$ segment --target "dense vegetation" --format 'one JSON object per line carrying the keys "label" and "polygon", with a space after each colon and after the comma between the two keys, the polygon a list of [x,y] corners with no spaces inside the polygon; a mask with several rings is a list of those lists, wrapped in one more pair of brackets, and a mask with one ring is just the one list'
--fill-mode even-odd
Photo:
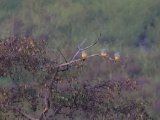
{"label": "dense vegetation", "polygon": [[[8,77],[12,80],[12,84],[5,86],[1,86],[0,93],[0,107],[1,119],[23,119],[25,118],[29,120],[46,120],[73,119],[79,118],[88,119],[112,119],[110,120],[119,119],[145,119],[152,120],[152,118],[149,114],[147,108],[150,103],[148,100],[144,100],[141,96],[140,90],[144,90],[139,88],[140,86],[145,84],[142,80],[137,81],[129,78],[124,75],[126,75],[125,71],[127,67],[125,60],[121,59],[114,59],[110,53],[109,58],[105,57],[106,58],[102,57],[98,54],[94,54],[86,59],[87,60],[81,59],[72,60],[64,64],[60,64],[58,58],[53,60],[50,58],[49,51],[44,45],[44,41],[37,43],[34,39],[30,38],[16,38],[14,37],[6,39],[0,43],[1,50],[0,57],[0,74],[1,77]],[[94,65],[94,70],[88,63],[92,60],[91,65]],[[100,65],[106,66],[110,66],[110,68],[103,67]],[[95,64],[98,60],[100,64]],[[113,73],[112,70],[117,70]],[[85,62],[87,65],[83,66]],[[81,45],[81,49],[84,49]],[[143,82],[143,84],[139,83]]]}
{"label": "dense vegetation", "polygon": [[[113,51],[120,51],[126,61],[125,74],[125,78],[134,79],[137,81],[146,82],[149,84],[145,85],[142,94],[143,99],[149,99],[149,101],[153,103],[152,108],[148,108],[148,110],[157,120],[159,117],[158,112],[160,109],[159,105],[160,101],[158,100],[160,95],[158,92],[160,84],[159,79],[160,65],[159,61],[160,57],[159,50],[160,52],[160,41],[159,43],[160,36],[159,31],[160,33],[160,1],[158,0],[150,1],[152,0],[123,0],[119,1],[113,0],[15,0],[17,1],[9,0],[0,0],[0,35],[1,41],[5,41],[7,37],[14,36],[19,37],[26,36],[26,37],[30,36],[34,37],[38,41],[43,40],[47,47],[53,51],[49,55],[53,57],[58,56],[58,63],[64,62],[62,58],[59,54],[57,56],[57,48],[59,48],[68,60],[74,53],[78,43],[85,39],[89,43],[97,38],[100,33],[102,35],[97,45],[87,51],[89,53],[97,53],[102,47],[113,53]],[[109,66],[111,70],[109,71],[103,68],[103,64],[97,71],[112,72],[114,77],[118,79],[119,75],[115,66]],[[10,78],[6,77],[1,77],[1,85],[3,86],[11,83]],[[89,65],[88,70],[89,71],[89,67],[93,73],[89,72],[84,76],[91,76],[95,71],[91,69],[96,62],[93,60]],[[30,79],[30,73],[26,72],[21,75],[24,81]],[[100,76],[100,79],[108,79],[107,76]],[[89,78],[92,79],[96,79],[96,75],[95,78]],[[4,69],[7,71],[10,69]]]}

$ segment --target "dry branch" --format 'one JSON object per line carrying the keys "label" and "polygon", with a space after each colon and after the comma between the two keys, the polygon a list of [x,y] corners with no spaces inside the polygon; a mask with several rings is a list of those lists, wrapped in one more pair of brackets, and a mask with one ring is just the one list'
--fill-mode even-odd
{"label": "dry branch", "polygon": [[94,43],[86,47],[82,48],[81,47],[85,42],[87,40],[81,41],[83,42],[79,45],[78,46],[78,50],[75,54],[71,60],[72,62],[75,58],[81,51],[89,49],[91,47],[92,47],[98,43],[96,42],[98,42],[101,35],[100,33],[100,35]]}
{"label": "dry branch", "polygon": [[[76,63],[80,61],[84,61],[81,59],[76,59],[78,60],[73,60],[69,62],[61,64],[56,67],[57,68],[66,67],[64,66],[70,65],[74,63]],[[89,56],[86,58],[96,57],[94,56],[99,56],[99,54],[94,54]]]}

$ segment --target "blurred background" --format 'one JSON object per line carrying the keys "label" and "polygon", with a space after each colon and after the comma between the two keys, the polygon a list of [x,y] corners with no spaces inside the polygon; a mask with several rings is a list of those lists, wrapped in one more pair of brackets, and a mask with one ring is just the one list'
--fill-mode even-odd
{"label": "blurred background", "polygon": [[[145,86],[144,90],[145,89],[149,98],[153,101],[152,108],[150,108],[150,113],[157,119],[159,118],[160,102],[160,93],[157,92],[160,90],[160,61],[159,63],[160,55],[160,9],[160,0],[92,0],[0,0],[0,38],[3,39],[12,36],[20,37],[21,36],[32,36],[38,40],[45,40],[48,47],[54,50],[57,46],[61,49],[65,56],[69,59],[75,52],[79,43],[86,39],[88,44],[89,44],[96,40],[101,32],[100,40],[97,45],[92,48],[87,52],[91,53],[95,53],[99,52],[103,48],[104,48],[111,52],[120,51],[122,57],[126,59],[128,63],[127,71],[128,75],[131,79],[144,80],[148,81],[149,84]],[[2,82],[4,83],[8,80],[4,80]]]}

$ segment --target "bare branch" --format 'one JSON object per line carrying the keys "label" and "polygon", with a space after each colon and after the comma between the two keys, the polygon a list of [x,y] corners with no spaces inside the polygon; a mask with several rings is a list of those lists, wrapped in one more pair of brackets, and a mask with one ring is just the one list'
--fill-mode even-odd
{"label": "bare branch", "polygon": [[78,49],[80,49],[82,45],[86,42],[87,39],[85,39],[80,43],[82,44],[78,45]]}
{"label": "bare branch", "polygon": [[80,51],[81,53],[81,46],[85,43],[87,39],[85,39],[85,41],[84,39],[80,45],[78,45],[78,50],[74,56],[73,57],[71,61],[75,59],[75,58],[79,53]]}
{"label": "bare branch", "polygon": [[81,51],[84,50],[88,49],[96,44],[97,44],[98,40],[99,42],[99,36],[98,39],[92,44],[86,47],[81,49]]}
{"label": "bare branch", "polygon": [[82,43],[78,46],[78,50],[75,54],[71,60],[72,62],[75,58],[81,51],[89,49],[89,48],[94,46],[94,45],[98,43],[96,42],[98,42],[101,35],[100,33],[100,35],[94,43],[84,48],[81,48],[81,47],[86,41],[87,40],[82,41]]}
{"label": "bare branch", "polygon": [[52,86],[56,76],[58,72],[58,68],[59,69],[58,67],[54,74],[53,79],[54,80],[49,81],[46,92],[45,93],[44,101],[45,107],[39,118],[39,120],[42,120],[43,118],[44,115],[45,117],[45,114],[49,111],[51,102],[50,103],[50,98],[52,90]]}
{"label": "bare branch", "polygon": [[61,54],[66,63],[67,63],[67,61],[65,57],[59,48],[58,49],[59,53]]}
{"label": "bare branch", "polygon": [[[60,68],[65,66],[70,65],[77,62],[82,61],[82,59],[76,59],[78,60],[73,60],[69,62],[58,65],[57,68]],[[99,54],[94,54],[89,56],[86,58],[96,57],[94,56],[99,56]]]}
{"label": "bare branch", "polygon": [[73,61],[78,54],[79,54],[80,50],[79,49],[73,57],[71,61]]}
{"label": "bare branch", "polygon": [[46,93],[44,100],[45,107],[39,118],[39,120],[42,120],[43,119],[43,115],[44,117],[45,115],[48,111],[50,107],[49,95],[50,94]]}

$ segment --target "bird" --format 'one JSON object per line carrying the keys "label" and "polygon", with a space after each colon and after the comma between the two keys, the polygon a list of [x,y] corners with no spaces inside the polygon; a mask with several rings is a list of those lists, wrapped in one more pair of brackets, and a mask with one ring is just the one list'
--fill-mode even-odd
{"label": "bird", "polygon": [[83,61],[87,58],[87,54],[85,50],[84,49],[81,53],[81,58],[82,56]]}
{"label": "bird", "polygon": [[107,49],[102,49],[100,55],[103,57],[107,57],[108,55],[108,54],[106,50]]}
{"label": "bird", "polygon": [[119,60],[120,62],[120,53],[119,52],[115,52],[114,55],[114,60],[118,62]]}

